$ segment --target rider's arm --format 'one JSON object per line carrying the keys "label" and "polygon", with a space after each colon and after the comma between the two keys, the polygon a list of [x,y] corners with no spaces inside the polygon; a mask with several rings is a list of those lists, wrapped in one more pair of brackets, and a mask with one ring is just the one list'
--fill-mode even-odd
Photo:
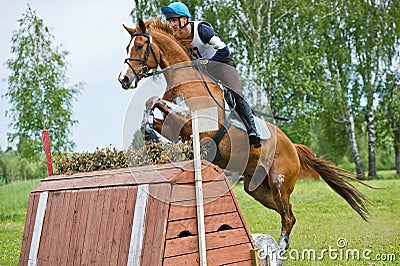
{"label": "rider's arm", "polygon": [[227,56],[231,54],[230,53],[229,49],[223,41],[217,36],[212,27],[209,26],[205,24],[200,24],[198,30],[201,41],[206,44],[210,44],[213,48],[217,50],[216,53],[210,60],[215,61],[220,61]]}

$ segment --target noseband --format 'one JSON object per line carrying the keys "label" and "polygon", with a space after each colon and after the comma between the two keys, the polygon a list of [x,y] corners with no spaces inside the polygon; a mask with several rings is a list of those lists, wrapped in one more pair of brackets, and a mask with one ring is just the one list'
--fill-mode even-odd
{"label": "noseband", "polygon": [[[134,73],[136,82],[138,82],[140,78],[149,76],[152,74],[148,74],[149,70],[149,67],[147,66],[147,62],[151,51],[155,59],[156,63],[156,65],[159,65],[159,63],[153,47],[152,44],[152,38],[150,34],[150,29],[148,29],[148,33],[147,34],[143,33],[135,33],[131,34],[132,39],[133,38],[137,36],[141,36],[147,38],[147,45],[144,57],[142,58],[126,58],[124,61]],[[130,61],[137,61],[142,63],[142,67],[140,71],[136,72],[132,66],[131,67]]]}

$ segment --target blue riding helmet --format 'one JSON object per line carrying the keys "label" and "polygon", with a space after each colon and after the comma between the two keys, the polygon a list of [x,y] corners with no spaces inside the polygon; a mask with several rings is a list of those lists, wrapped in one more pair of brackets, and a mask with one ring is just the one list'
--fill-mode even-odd
{"label": "blue riding helmet", "polygon": [[173,18],[185,17],[189,18],[190,17],[190,13],[188,7],[184,4],[180,2],[174,2],[167,6],[162,7],[161,10],[165,15],[167,20]]}

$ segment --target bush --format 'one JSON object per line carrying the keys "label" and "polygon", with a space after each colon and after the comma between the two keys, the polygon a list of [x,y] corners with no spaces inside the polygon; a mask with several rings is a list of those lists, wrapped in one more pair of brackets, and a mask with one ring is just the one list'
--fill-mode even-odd
{"label": "bush", "polygon": [[65,154],[56,158],[56,166],[57,174],[72,174],[78,172],[85,172],[109,169],[138,166],[153,164],[161,164],[180,161],[189,160],[193,158],[193,154],[191,142],[165,144],[158,142],[147,142],[146,145],[138,149],[131,148],[126,151],[117,150],[116,148],[108,147],[104,149],[97,148],[94,153],[79,153]]}

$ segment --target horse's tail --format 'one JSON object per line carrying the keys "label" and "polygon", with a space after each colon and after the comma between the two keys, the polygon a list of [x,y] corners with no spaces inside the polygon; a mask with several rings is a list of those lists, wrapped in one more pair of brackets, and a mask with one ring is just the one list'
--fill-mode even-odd
{"label": "horse's tail", "polygon": [[366,184],[356,179],[356,175],[353,173],[343,169],[334,166],[329,162],[320,158],[316,157],[311,149],[305,145],[295,144],[298,156],[301,164],[301,168],[307,170],[311,169],[316,171],[331,188],[346,200],[353,209],[367,222],[368,216],[368,212],[366,206],[369,202],[368,198],[351,184],[346,180],[351,180],[356,181],[370,187]]}

